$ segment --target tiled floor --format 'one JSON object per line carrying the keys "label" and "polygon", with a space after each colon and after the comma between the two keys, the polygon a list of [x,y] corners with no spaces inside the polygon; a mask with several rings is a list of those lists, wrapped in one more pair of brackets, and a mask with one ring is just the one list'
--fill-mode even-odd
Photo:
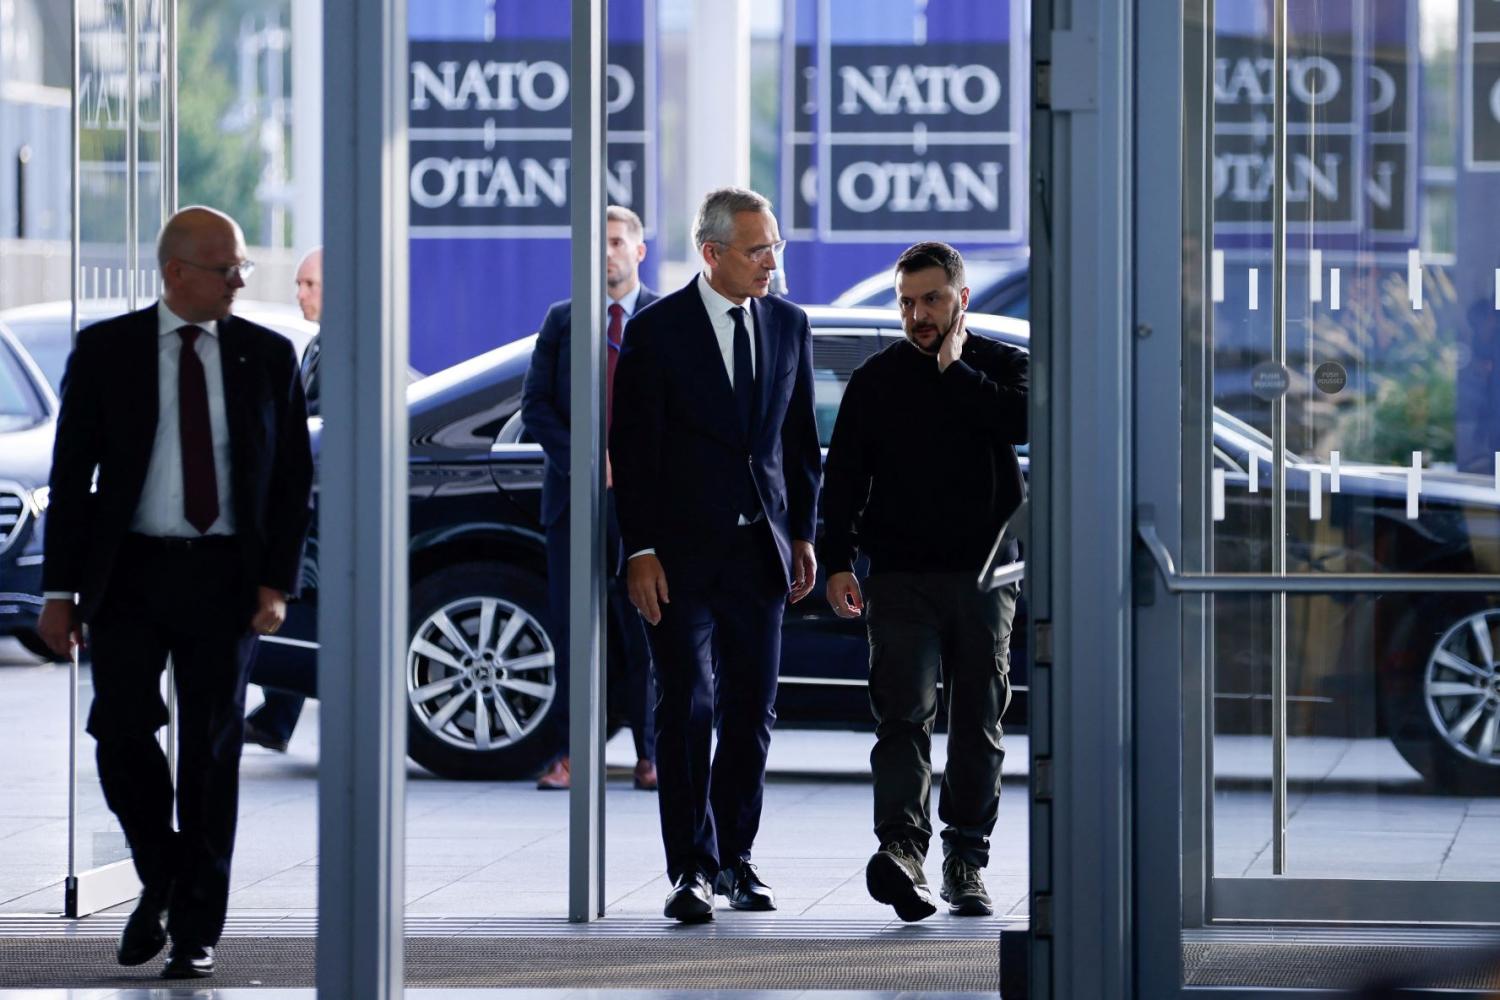
{"label": "tiled floor", "polygon": [[[413,1000],[919,1000],[932,994],[909,992],[827,991],[740,991],[604,990],[408,989],[404,995]],[[184,988],[172,990],[132,990],[0,991],[0,1000],[173,1000],[211,997],[215,1000],[315,1000],[315,991],[308,989],[285,990],[239,989],[208,990]],[[996,1000],[996,993],[945,993],[942,1000]]]}

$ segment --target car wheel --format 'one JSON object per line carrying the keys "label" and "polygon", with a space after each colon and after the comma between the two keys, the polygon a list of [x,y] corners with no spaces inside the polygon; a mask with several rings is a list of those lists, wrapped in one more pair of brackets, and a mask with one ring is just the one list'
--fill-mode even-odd
{"label": "car wheel", "polygon": [[1500,638],[1500,608],[1475,608],[1442,631],[1426,628],[1417,633],[1428,637],[1424,648],[1418,650],[1421,673],[1387,692],[1387,725],[1398,750],[1439,792],[1464,795],[1500,795],[1500,680],[1496,653]]}
{"label": "car wheel", "polygon": [[501,779],[531,776],[554,750],[549,722],[556,700],[557,655],[546,625],[546,589],[541,577],[499,563],[475,563],[449,567],[425,578],[413,588],[409,640],[405,671],[409,718],[408,750],[413,759],[442,778]]}

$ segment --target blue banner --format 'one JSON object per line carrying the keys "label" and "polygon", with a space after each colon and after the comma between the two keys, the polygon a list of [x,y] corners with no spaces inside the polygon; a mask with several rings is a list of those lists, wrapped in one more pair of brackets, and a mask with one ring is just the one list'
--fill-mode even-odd
{"label": "blue banner", "polygon": [[827,301],[857,281],[890,265],[905,246],[922,239],[941,238],[967,251],[983,247],[1024,248],[1027,199],[1025,144],[1028,130],[1024,4],[1016,0],[785,0],[780,214],[789,245],[786,264],[790,296],[805,303]]}
{"label": "blue banner", "polygon": [[[536,331],[549,303],[569,296],[570,174],[570,24],[568,6],[499,3],[494,0],[432,0],[409,9],[410,260],[411,360],[420,371],[433,372]],[[654,0],[616,0],[609,5],[606,111],[608,115],[607,198],[637,212],[654,238],[656,210],[656,34]],[[642,266],[642,280],[654,283],[657,261],[649,254]]]}

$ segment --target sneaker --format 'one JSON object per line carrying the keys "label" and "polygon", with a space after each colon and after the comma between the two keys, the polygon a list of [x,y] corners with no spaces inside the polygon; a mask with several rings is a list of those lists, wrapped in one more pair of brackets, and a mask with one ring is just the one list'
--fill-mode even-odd
{"label": "sneaker", "polygon": [[941,898],[949,904],[950,913],[959,916],[985,916],[993,914],[993,905],[982,878],[980,868],[957,857],[949,857],[944,861],[942,886],[940,892]]}
{"label": "sneaker", "polygon": [[869,860],[866,871],[867,890],[875,900],[892,906],[901,920],[911,922],[920,920],[936,912],[922,864],[922,859],[913,846],[903,841],[892,841],[885,844]]}

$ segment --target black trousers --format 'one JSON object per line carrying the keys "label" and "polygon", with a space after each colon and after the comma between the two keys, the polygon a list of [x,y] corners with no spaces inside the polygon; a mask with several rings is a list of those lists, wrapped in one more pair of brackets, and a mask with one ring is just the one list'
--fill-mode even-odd
{"label": "black trousers", "polygon": [[[612,490],[606,493],[606,627],[611,649],[618,648],[623,655],[623,664],[615,657],[608,658],[609,674],[607,680],[608,702],[622,706],[632,731],[637,759],[655,760],[655,743],[651,689],[651,653],[642,619],[630,603],[622,575],[621,539]],[[568,610],[569,606],[570,508],[565,508],[561,516],[546,529],[548,592],[554,646],[557,651],[557,689],[550,721],[556,756],[566,755],[569,744]]]}
{"label": "black trousers", "polygon": [[876,572],[864,584],[871,655],[869,688],[877,727],[871,761],[874,783],[874,824],[880,843],[904,839],[924,855],[931,838],[931,735],[939,707],[938,680],[942,680],[944,705],[948,716],[948,752],[939,805],[944,853],[982,867],[989,862],[989,838],[997,821],[1003,753],[1001,719],[1010,699],[1008,672],[1009,643],[1019,584],[986,593],[976,589],[974,573]]}
{"label": "black trousers", "polygon": [[[212,945],[218,941],[225,919],[236,824],[246,687],[256,647],[242,582],[241,559],[234,539],[214,540],[190,550],[173,549],[132,535],[123,544],[107,591],[89,630],[95,694],[86,729],[96,739],[98,771],[105,799],[126,834],[138,876],[146,886],[172,885],[168,931],[179,946]],[[160,693],[160,677],[169,655],[172,659],[178,704],[178,775],[175,793],[166,757],[155,736],[169,718]],[[171,824],[175,797],[177,831]]]}
{"label": "black trousers", "polygon": [[[736,530],[719,575],[702,587],[691,588],[667,575],[670,597],[658,626],[648,627],[657,681],[656,725],[660,815],[668,872],[673,881],[694,867],[713,877],[722,865],[749,858],[761,818],[766,760],[774,721],[781,643],[781,625],[787,597],[786,578],[765,520]],[[718,745],[709,759],[718,701]]]}

